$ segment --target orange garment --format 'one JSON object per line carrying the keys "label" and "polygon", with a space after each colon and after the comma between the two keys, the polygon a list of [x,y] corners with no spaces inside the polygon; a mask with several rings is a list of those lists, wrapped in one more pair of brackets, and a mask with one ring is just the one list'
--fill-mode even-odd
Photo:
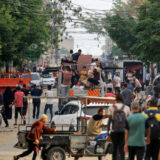
{"label": "orange garment", "polygon": [[50,128],[46,126],[45,126],[43,122],[39,120],[40,121],[37,121],[34,123],[33,124],[30,131],[28,135],[28,138],[35,140],[40,140],[40,136],[41,136],[43,130],[47,132],[55,132],[55,128]]}

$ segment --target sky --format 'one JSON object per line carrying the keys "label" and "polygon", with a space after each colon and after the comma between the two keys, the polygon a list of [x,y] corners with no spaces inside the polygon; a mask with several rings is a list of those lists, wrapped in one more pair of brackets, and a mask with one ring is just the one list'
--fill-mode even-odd
{"label": "sky", "polygon": [[[105,40],[102,36],[102,38],[100,38],[100,41],[94,40],[97,36],[96,34],[84,34],[70,33],[74,38],[75,41],[74,48],[75,53],[78,49],[82,49],[83,53],[86,54],[91,54],[95,56],[99,56],[101,55],[103,51],[102,50],[102,46],[106,45],[105,44]],[[79,5],[83,8],[99,10],[108,10],[112,9],[112,4],[113,0],[72,0],[72,3]],[[72,31],[75,30],[77,31],[77,29],[73,29],[72,30]],[[79,30],[84,30],[82,29],[78,29]]]}

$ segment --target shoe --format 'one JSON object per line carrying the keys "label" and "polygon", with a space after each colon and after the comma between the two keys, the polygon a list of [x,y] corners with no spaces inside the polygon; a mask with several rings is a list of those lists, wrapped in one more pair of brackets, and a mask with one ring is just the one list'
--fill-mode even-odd
{"label": "shoe", "polygon": [[15,126],[18,124],[14,123]]}
{"label": "shoe", "polygon": [[18,160],[18,157],[16,156],[13,157],[14,160]]}
{"label": "shoe", "polygon": [[8,124],[4,127],[9,127],[9,124]]}

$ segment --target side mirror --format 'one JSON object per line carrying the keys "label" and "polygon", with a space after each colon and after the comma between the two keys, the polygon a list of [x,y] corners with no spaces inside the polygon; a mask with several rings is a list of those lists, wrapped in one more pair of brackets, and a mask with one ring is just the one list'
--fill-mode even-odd
{"label": "side mirror", "polygon": [[57,111],[56,110],[55,115],[59,115],[60,113],[61,112]]}

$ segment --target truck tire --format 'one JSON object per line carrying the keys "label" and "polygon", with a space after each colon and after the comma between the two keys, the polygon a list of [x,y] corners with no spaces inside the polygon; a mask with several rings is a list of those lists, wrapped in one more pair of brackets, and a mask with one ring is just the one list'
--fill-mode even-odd
{"label": "truck tire", "polygon": [[98,156],[98,160],[102,160],[102,156]]}
{"label": "truck tire", "polygon": [[42,160],[46,160],[47,158],[47,152],[44,150],[42,150],[41,155]]}
{"label": "truck tire", "polygon": [[65,160],[66,158],[65,151],[60,147],[52,147],[48,152],[47,156],[47,160]]}

